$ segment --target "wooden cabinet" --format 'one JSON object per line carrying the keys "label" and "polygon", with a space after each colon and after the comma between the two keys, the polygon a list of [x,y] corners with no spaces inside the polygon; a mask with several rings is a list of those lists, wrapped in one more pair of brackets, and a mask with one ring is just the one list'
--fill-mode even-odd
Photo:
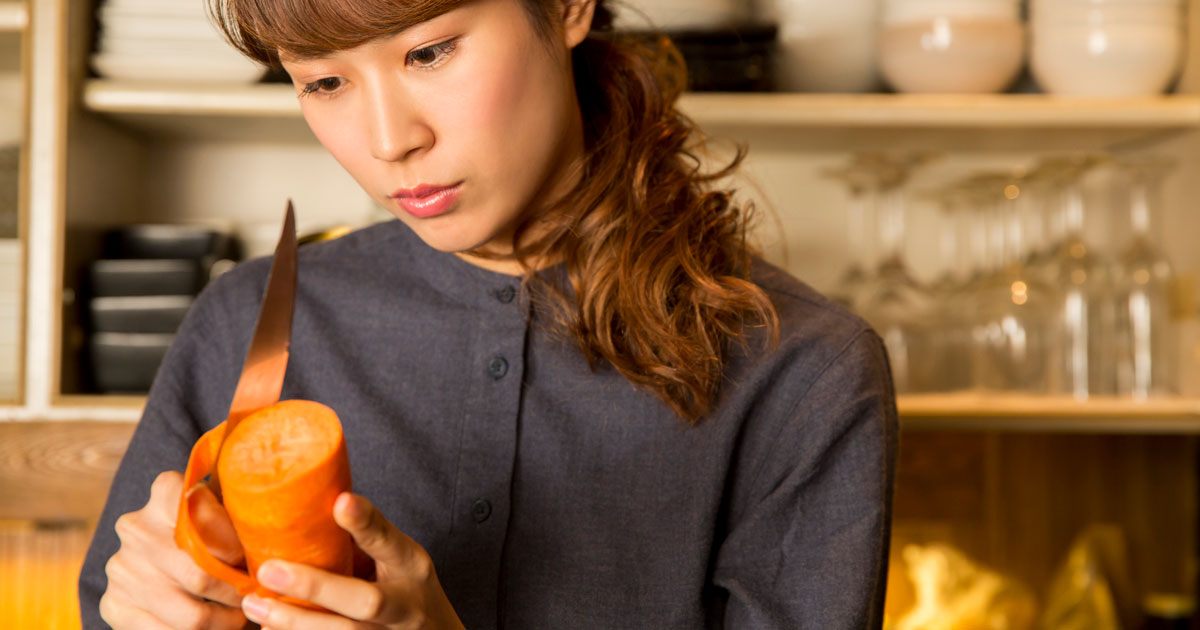
{"label": "wooden cabinet", "polygon": [[[22,177],[24,266],[20,268],[23,351],[18,351],[21,388],[11,403],[0,404],[0,442],[11,465],[0,470],[0,519],[94,518],[118,455],[140,413],[142,398],[87,395],[78,385],[78,328],[73,318],[77,271],[95,252],[96,234],[108,227],[133,222],[218,221],[247,235],[263,224],[275,226],[288,197],[295,199],[302,231],[344,222],[363,223],[378,215],[370,199],[315,141],[302,120],[291,86],[163,86],[88,78],[93,6],[82,0],[30,0],[28,26],[20,4],[0,3],[0,28],[27,33],[29,92],[27,167]],[[1145,590],[1194,592],[1199,520],[1196,502],[1200,399],[1184,397],[1143,403],[956,394],[905,396],[899,402],[904,428],[896,505],[896,541],[946,540],[1042,590],[1071,538],[1088,522],[1114,522],[1124,528]],[[837,192],[814,173],[852,151],[897,148],[935,150],[967,160],[997,161],[1013,155],[1073,150],[1166,151],[1181,159],[1184,172],[1200,165],[1200,94],[1181,93],[1161,97],[1120,100],[1065,99],[1041,95],[950,96],[753,94],[688,94],[681,107],[712,135],[745,142],[751,150],[744,187],[773,207],[791,256],[771,242],[765,252],[820,288],[828,283],[827,250],[813,240],[835,227]],[[1168,195],[1173,226],[1165,244],[1182,270],[1200,271],[1200,221],[1189,204],[1200,195],[1197,177],[1172,179]],[[1195,63],[1189,63],[1184,89],[1197,85]],[[777,224],[768,220],[763,231],[769,238]],[[1189,62],[1200,56],[1194,43]]]}

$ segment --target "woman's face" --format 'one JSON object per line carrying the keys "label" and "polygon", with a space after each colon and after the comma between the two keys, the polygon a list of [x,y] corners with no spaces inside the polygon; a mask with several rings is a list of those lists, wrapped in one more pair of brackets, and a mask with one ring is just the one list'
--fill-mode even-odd
{"label": "woman's face", "polygon": [[[590,3],[564,3],[564,25],[550,42],[538,35],[519,0],[476,0],[394,35],[316,59],[281,58],[296,87],[304,117],[318,139],[371,196],[409,226],[430,246],[449,253],[478,249],[501,254],[511,252],[513,228],[520,218],[539,212],[574,185],[575,168],[583,152],[582,126],[571,73],[569,49],[585,38],[591,21]],[[514,262],[484,265],[515,273]]]}

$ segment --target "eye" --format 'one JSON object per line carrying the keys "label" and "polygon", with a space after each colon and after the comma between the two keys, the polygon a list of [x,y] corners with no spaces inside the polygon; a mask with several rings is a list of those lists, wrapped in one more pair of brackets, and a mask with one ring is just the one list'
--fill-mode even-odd
{"label": "eye", "polygon": [[340,85],[341,79],[336,77],[324,78],[306,85],[300,95],[302,97],[312,94],[316,94],[324,96],[333,93]]}
{"label": "eye", "polygon": [[457,44],[457,40],[450,40],[415,50],[409,53],[406,60],[407,64],[422,69],[430,69],[439,66],[446,61],[454,52]]}

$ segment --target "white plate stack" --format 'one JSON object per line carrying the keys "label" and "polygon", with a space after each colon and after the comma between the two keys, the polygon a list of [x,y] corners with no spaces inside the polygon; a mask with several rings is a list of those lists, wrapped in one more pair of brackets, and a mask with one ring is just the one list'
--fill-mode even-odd
{"label": "white plate stack", "polygon": [[263,77],[266,68],[242,55],[228,43],[206,13],[204,0],[107,0],[98,8],[99,34],[97,52],[92,58],[92,66],[101,77],[117,79],[202,83],[255,83]]}

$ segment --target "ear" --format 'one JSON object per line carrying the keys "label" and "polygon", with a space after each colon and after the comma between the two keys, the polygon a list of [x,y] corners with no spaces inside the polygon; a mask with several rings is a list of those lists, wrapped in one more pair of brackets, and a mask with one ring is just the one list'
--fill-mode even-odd
{"label": "ear", "polygon": [[572,49],[584,40],[590,31],[595,7],[596,0],[562,0],[562,12],[565,43],[568,49]]}

